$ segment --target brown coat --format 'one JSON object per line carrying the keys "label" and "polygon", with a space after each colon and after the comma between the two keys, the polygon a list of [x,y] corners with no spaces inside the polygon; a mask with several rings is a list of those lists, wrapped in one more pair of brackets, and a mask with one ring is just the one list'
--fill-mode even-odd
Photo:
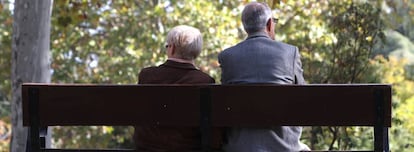
{"label": "brown coat", "polygon": [[[136,146],[138,150],[159,152],[186,151],[201,149],[200,138],[200,133],[199,128],[179,128],[169,127],[151,126],[141,127],[136,126],[134,137]],[[165,63],[157,67],[149,67],[142,70],[139,75],[139,84],[205,84],[216,83],[213,78],[197,69],[192,64],[175,62],[168,59]],[[221,132],[217,129],[213,129],[213,148],[218,148],[221,144]]]}

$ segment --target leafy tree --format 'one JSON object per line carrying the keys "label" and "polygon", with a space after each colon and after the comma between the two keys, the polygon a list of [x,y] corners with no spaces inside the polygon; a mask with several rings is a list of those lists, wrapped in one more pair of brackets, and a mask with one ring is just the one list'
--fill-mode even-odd
{"label": "leafy tree", "polygon": [[385,44],[385,48],[380,48],[376,49],[376,54],[381,54],[387,57],[389,55],[400,59],[404,59],[408,60],[407,66],[405,64],[406,77],[411,80],[414,80],[414,51],[413,47],[414,35],[414,28],[413,24],[414,20],[413,13],[414,15],[414,0],[395,0],[393,1],[387,1],[384,5],[384,11],[383,16],[384,20],[388,26],[389,30],[387,34],[389,38]]}
{"label": "leafy tree", "polygon": [[[10,102],[10,92],[11,88],[10,79],[10,73],[11,61],[9,60],[11,55],[11,33],[12,21],[11,13],[9,10],[9,3],[7,2],[0,1],[0,151],[6,151],[9,149],[9,145],[11,133],[11,127],[10,116],[11,112],[10,107],[11,107]],[[2,70],[6,68],[8,70]]]}
{"label": "leafy tree", "polygon": [[413,137],[414,129],[411,121],[414,119],[414,108],[412,108],[414,104],[413,97],[414,99],[414,92],[412,91],[414,87],[414,81],[410,80],[406,78],[405,73],[404,67],[408,62],[394,57],[390,57],[387,59],[382,56],[378,56],[370,63],[376,67],[372,72],[377,75],[381,76],[380,82],[383,83],[393,84],[393,95],[392,100],[393,111],[392,115],[393,119],[393,123],[390,132],[391,149],[394,151],[408,152],[414,149]]}
{"label": "leafy tree", "polygon": [[11,96],[10,98],[11,92],[10,75],[11,63],[10,59],[11,55],[11,39],[12,31],[11,33],[12,22],[12,18],[11,13],[9,9],[9,2],[5,1],[0,1],[0,151],[9,151],[9,144],[11,136],[11,128],[10,115],[11,113],[10,108],[11,104],[10,102]]}
{"label": "leafy tree", "polygon": [[[55,74],[69,79],[61,79],[55,77],[57,81],[65,82],[102,83],[136,83],[136,75],[141,67],[160,64],[166,59],[163,50],[166,32],[175,25],[186,24],[197,27],[204,31],[205,50],[197,62],[202,69],[219,79],[219,73],[216,56],[219,51],[242,40],[245,36],[239,18],[242,4],[230,1],[226,2],[182,1],[166,1],[124,2],[110,1],[104,4],[99,2],[71,1],[61,1],[56,4],[54,24],[61,25],[55,27],[58,34],[53,45],[62,50],[55,50],[62,58],[55,58],[56,66],[63,66],[59,62],[73,63],[66,67],[55,68]],[[299,46],[303,56],[305,72],[305,76],[310,83],[347,83],[378,82],[378,76],[371,76],[368,72],[371,68],[369,63],[373,46],[378,41],[384,26],[379,15],[381,2],[373,1],[364,2],[348,0],[346,1],[332,2],[312,0],[303,1],[281,1],[279,5],[280,9],[275,10],[275,14],[279,16],[281,24],[278,28],[278,39]],[[337,128],[315,127],[304,133],[304,140],[315,149],[362,149],[371,148],[372,136],[372,130],[365,128]],[[98,57],[98,63],[96,67],[89,66]],[[358,134],[362,135],[354,137]]]}
{"label": "leafy tree", "polygon": [[[138,72],[144,67],[161,64],[166,58],[164,45],[167,31],[176,25],[183,24],[197,27],[202,31],[204,40],[204,49],[196,64],[204,71],[210,73],[219,83],[220,73],[216,55],[222,50],[243,40],[245,36],[240,20],[240,13],[244,4],[249,0],[214,1],[180,0],[135,0],[121,1],[109,0],[105,1],[91,0],[55,0],[52,16],[51,43],[53,83],[87,83],[136,84]],[[409,122],[413,119],[413,89],[414,71],[408,57],[394,58],[397,54],[406,54],[412,52],[413,28],[413,0],[378,1],[364,0],[320,1],[316,0],[263,0],[273,8],[275,17],[279,18],[280,23],[276,28],[278,40],[299,46],[302,57],[305,77],[308,83],[393,83],[393,126],[390,132],[391,151],[413,151],[414,128]],[[131,136],[134,130],[130,127],[93,126],[91,127],[55,127],[54,142],[55,147],[72,148],[88,148],[92,147],[105,148],[133,148]],[[365,127],[306,127],[303,136],[303,141],[315,149],[325,150],[364,149],[372,148],[373,130]],[[5,51],[0,51],[0,93],[6,100],[10,100],[10,70],[1,70],[10,68],[11,46],[11,13],[4,10],[0,18],[0,44]],[[1,5],[0,9],[5,10],[7,5]],[[2,120],[7,120],[3,115]]]}
{"label": "leafy tree", "polygon": [[414,151],[413,135],[414,129],[413,131],[412,123],[414,110],[412,107],[414,103],[412,99],[414,95],[413,89],[414,85],[414,66],[413,62],[414,54],[413,46],[414,34],[412,31],[413,27],[414,0],[396,0],[394,1],[386,1],[383,6],[385,11],[382,16],[388,27],[386,34],[387,40],[383,43],[382,47],[377,47],[375,52],[384,56],[375,58],[372,63],[377,67],[377,74],[382,76],[379,82],[393,84],[393,126],[391,129],[391,148],[395,151]]}
{"label": "leafy tree", "polygon": [[[76,83],[100,83],[133,84],[137,83],[137,75],[141,68],[162,63],[166,59],[165,50],[165,38],[168,30],[177,25],[184,24],[196,27],[203,31],[204,45],[204,50],[196,62],[200,69],[205,71],[219,80],[219,71],[217,59],[217,53],[226,47],[236,43],[239,37],[240,25],[238,7],[232,7],[239,3],[233,2],[184,0],[159,1],[153,0],[149,1],[117,1],[111,0],[104,3],[100,1],[78,1],[61,0],[55,2],[52,20],[53,25],[52,34],[52,45],[53,61],[52,66],[54,71],[53,82]],[[55,129],[55,143],[66,143],[62,147],[76,148],[81,147],[89,147],[86,141],[98,139],[103,140],[94,147],[102,147],[111,146],[108,141],[122,141],[121,146],[132,147],[131,138],[132,128],[114,127],[110,129],[103,127],[93,127],[88,129],[80,127],[76,128],[59,127]],[[115,135],[116,131],[125,137]],[[96,136],[86,136],[90,134]]]}
{"label": "leafy tree", "polygon": [[[380,17],[380,13],[381,9],[377,7],[379,2],[375,1],[362,2],[349,0],[345,1],[288,1],[285,3],[281,3],[280,16],[282,22],[279,29],[279,38],[289,43],[298,45],[303,57],[303,64],[305,72],[305,77],[309,83],[357,83],[376,82],[373,80],[367,80],[365,77],[370,74],[365,72],[371,67],[368,63],[373,50],[373,46],[380,38],[384,26]],[[346,127],[313,127],[307,129],[303,135],[304,141],[314,149],[326,149],[333,150],[356,149],[363,149],[372,148],[370,142],[372,142],[372,130],[359,127],[352,128]],[[359,136],[354,136],[358,134],[363,134]]]}
{"label": "leafy tree", "polygon": [[[11,72],[12,88],[12,95],[13,95],[11,107],[12,107],[12,124],[13,128],[10,152],[21,152],[26,151],[26,145],[28,134],[28,129],[23,126],[22,101],[21,88],[22,83],[28,82],[49,83],[51,75],[50,72],[49,59],[50,21],[52,2],[51,0],[34,1],[28,0],[16,0],[14,5],[13,20],[14,18],[13,27],[12,56],[11,60],[12,62]],[[46,146],[50,145],[46,138]]]}

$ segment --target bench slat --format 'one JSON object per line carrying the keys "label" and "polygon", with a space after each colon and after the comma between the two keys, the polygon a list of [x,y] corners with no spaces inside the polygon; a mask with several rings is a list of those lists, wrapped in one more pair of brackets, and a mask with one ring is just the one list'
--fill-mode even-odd
{"label": "bench slat", "polygon": [[103,125],[113,126],[130,125],[155,125],[180,127],[201,126],[203,151],[209,150],[211,127],[258,127],[263,128],[282,125],[287,126],[374,126],[375,151],[389,151],[388,127],[391,127],[391,85],[375,84],[352,84],[346,85],[342,84],[320,85],[274,85],[266,84],[244,85],[100,85],[36,84],[23,84],[22,88],[23,108],[23,126],[31,126],[30,139],[33,151],[134,151],[132,150],[105,150],[49,149],[41,149],[39,139],[39,126],[80,126]]}
{"label": "bench slat", "polygon": [[136,152],[136,150],[128,149],[130,150],[126,149],[43,149],[40,151],[45,152],[99,152],[97,151],[102,152]]}
{"label": "bench slat", "polygon": [[[316,85],[292,86],[275,86],[217,86],[212,88],[212,96],[213,106],[212,119],[214,126],[232,126],[255,127],[261,127],[278,125],[297,126],[374,126],[376,118],[376,106],[374,98],[374,94],[375,90],[381,90],[385,92],[391,92],[389,86],[353,85],[332,85],[328,86]],[[384,115],[385,117],[384,124],[391,127],[391,104],[390,106],[391,95],[387,94],[384,101],[385,111]]]}
{"label": "bench slat", "polygon": [[[96,151],[103,152],[136,152],[136,150],[132,150],[114,149],[42,149],[43,152],[98,152]],[[329,150],[322,151],[324,150],[320,150],[316,151],[300,151],[303,152],[375,152],[371,150],[353,150],[349,151],[339,150]],[[197,151],[190,151],[193,152],[204,152],[201,150]],[[210,151],[213,152],[221,152],[219,151]]]}
{"label": "bench slat", "polygon": [[[190,126],[199,126],[199,120],[199,92],[197,87],[184,87],[172,86],[168,87],[146,86],[118,86],[114,85],[94,86],[72,85],[47,85],[38,87],[39,91],[39,106],[40,125],[47,126],[59,125],[61,126],[104,125],[110,125],[117,126],[138,124],[147,125],[167,125]],[[24,112],[24,125],[29,125],[28,118],[28,114]],[[24,93],[28,91],[29,86],[23,86]],[[24,103],[24,109],[28,108],[28,103]]]}
{"label": "bench slat", "polygon": [[[385,120],[384,125],[391,127],[391,93],[391,86],[387,85],[257,85],[201,85],[196,86],[186,85],[66,85],[57,84],[53,85],[37,85],[24,84],[23,89],[23,108],[28,109],[27,90],[32,87],[39,88],[39,107],[40,125],[48,126],[59,125],[63,126],[68,125],[80,126],[85,125],[131,125],[135,124],[146,125],[198,126],[200,122],[200,88],[210,88],[212,107],[212,126],[241,126],[250,127],[280,125],[318,126],[374,126],[376,118],[374,96],[374,90],[380,90],[384,91]],[[24,113],[24,126],[29,126],[28,113]]]}

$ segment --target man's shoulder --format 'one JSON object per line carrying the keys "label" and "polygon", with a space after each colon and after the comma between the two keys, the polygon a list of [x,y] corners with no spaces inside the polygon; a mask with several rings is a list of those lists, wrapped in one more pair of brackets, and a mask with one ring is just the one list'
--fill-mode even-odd
{"label": "man's shoulder", "polygon": [[150,66],[152,67],[147,67],[140,70],[139,74],[138,75],[140,81],[141,79],[141,81],[149,77],[152,77],[148,75],[152,75],[156,69],[158,67]]}
{"label": "man's shoulder", "polygon": [[263,40],[257,39],[258,40],[248,41],[246,40],[239,43],[235,45],[225,49],[219,53],[218,57],[219,59],[225,57],[223,56],[228,56],[228,54],[233,54],[239,50],[242,50],[251,47],[245,47],[248,46],[252,46],[257,45],[259,48],[259,45],[262,49],[264,44],[265,45],[271,48],[278,49],[286,50],[293,53],[297,50],[297,46],[279,41],[272,40],[267,38],[268,39],[261,39]]}
{"label": "man's shoulder", "polygon": [[280,50],[285,53],[291,54],[295,54],[296,51],[297,53],[298,48],[297,50],[297,46],[290,44],[278,41],[273,41],[273,45],[271,47],[275,50]]}
{"label": "man's shoulder", "polygon": [[255,42],[258,45],[266,45],[266,44],[273,47],[277,47],[285,49],[294,50],[298,47],[297,46],[290,44],[279,41],[272,40],[268,39],[270,40],[265,39],[266,41],[266,42],[254,41],[244,41],[239,43],[235,45],[225,49],[221,52],[218,55],[227,53],[225,52],[230,52],[236,50],[242,49],[246,48],[243,46],[249,45],[247,46],[255,45]]}
{"label": "man's shoulder", "polygon": [[225,49],[218,54],[218,58],[220,59],[224,56],[225,56],[226,53],[227,55],[229,51],[230,53],[230,51],[235,49],[233,48],[237,45],[233,45],[235,46],[232,46],[228,48]]}
{"label": "man's shoulder", "polygon": [[215,83],[215,81],[213,77],[212,77],[208,74],[198,69],[194,68],[195,69],[187,68],[172,68],[163,64],[159,66],[153,66],[144,68],[140,71],[139,76],[139,80],[143,83],[178,83],[182,84],[189,83]]}
{"label": "man's shoulder", "polygon": [[229,54],[227,53],[233,52],[237,50],[243,49],[245,47],[243,46],[247,44],[246,40],[245,40],[243,41],[242,41],[236,44],[225,49],[219,53],[219,57],[224,55],[225,54]]}
{"label": "man's shoulder", "polygon": [[151,67],[146,67],[142,69],[141,69],[140,73],[147,73],[158,70],[160,68],[157,66],[149,66]]}
{"label": "man's shoulder", "polygon": [[192,71],[188,73],[188,75],[197,79],[199,79],[206,83],[213,83],[215,82],[214,78],[210,76],[210,75],[198,69],[196,70],[190,70]]}
{"label": "man's shoulder", "polygon": [[146,67],[140,70],[139,75],[139,77],[147,78],[150,77],[154,77],[154,75],[162,75],[164,72],[165,71],[162,65],[158,65],[160,66],[152,66]]}
{"label": "man's shoulder", "polygon": [[291,44],[286,43],[279,41],[274,41],[274,43],[281,46],[285,48],[293,48],[293,49],[298,47]]}

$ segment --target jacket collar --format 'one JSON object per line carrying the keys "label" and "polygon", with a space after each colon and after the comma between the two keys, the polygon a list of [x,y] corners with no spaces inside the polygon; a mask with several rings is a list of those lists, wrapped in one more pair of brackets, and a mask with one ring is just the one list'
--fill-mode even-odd
{"label": "jacket collar", "polygon": [[265,37],[270,38],[267,34],[266,32],[261,31],[259,32],[254,33],[247,35],[249,36],[245,39],[248,39],[258,37]]}
{"label": "jacket collar", "polygon": [[193,64],[187,63],[177,62],[172,60],[168,60],[163,64],[160,66],[164,66],[176,68],[186,69],[197,70],[197,69]]}

